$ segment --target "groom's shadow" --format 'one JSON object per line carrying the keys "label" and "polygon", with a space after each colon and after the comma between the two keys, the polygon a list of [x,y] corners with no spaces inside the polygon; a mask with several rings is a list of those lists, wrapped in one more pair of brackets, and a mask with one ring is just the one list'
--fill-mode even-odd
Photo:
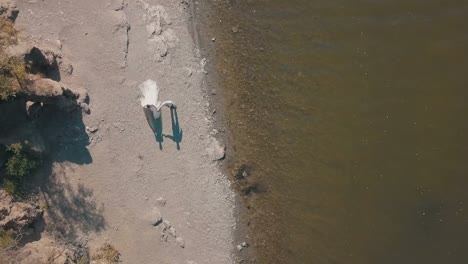
{"label": "groom's shadow", "polygon": [[163,133],[163,136],[169,138],[175,142],[177,146],[177,150],[180,150],[180,142],[182,141],[183,133],[182,129],[180,128],[179,123],[177,111],[177,109],[172,107],[170,108],[171,112],[171,118],[172,132],[172,136],[170,135],[164,135]]}
{"label": "groom's shadow", "polygon": [[183,134],[182,129],[180,129],[178,117],[176,108],[171,108],[171,114],[172,132],[173,132],[172,136],[163,134],[162,117],[162,111],[159,118],[154,118],[153,114],[151,110],[147,108],[143,108],[144,113],[148,123],[154,134],[156,140],[159,144],[160,151],[162,148],[162,143],[165,137],[169,138],[174,141],[177,145],[177,149],[180,150],[180,143],[182,139]]}

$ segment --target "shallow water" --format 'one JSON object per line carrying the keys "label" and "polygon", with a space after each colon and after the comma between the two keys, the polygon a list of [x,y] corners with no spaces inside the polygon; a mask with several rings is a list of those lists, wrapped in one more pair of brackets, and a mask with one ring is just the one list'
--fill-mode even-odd
{"label": "shallow water", "polygon": [[216,34],[217,67],[220,72],[228,122],[236,157],[231,166],[234,175],[240,165],[247,164],[248,177],[239,180],[239,189],[245,193],[251,239],[258,263],[468,263],[468,123],[466,119],[468,112],[468,1],[442,0],[378,0],[259,0],[212,1],[216,13],[211,26]]}

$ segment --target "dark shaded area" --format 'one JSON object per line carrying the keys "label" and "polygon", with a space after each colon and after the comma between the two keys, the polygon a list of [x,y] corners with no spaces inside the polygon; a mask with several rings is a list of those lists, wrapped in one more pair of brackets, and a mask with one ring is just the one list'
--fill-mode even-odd
{"label": "dark shaded area", "polygon": [[8,134],[17,127],[25,124],[28,120],[26,113],[26,101],[21,99],[17,100],[0,101],[0,140]]}
{"label": "dark shaded area", "polygon": [[72,164],[88,164],[92,162],[92,158],[86,147],[90,142],[82,118],[82,112],[78,110],[70,111],[60,110],[57,106],[47,104],[43,106],[37,118],[31,120],[27,117],[25,109],[25,100],[18,98],[13,101],[0,103],[0,140],[0,144],[9,144],[19,142],[24,142],[39,156],[40,162],[39,167],[35,173],[25,181],[24,189],[27,195],[21,198],[28,199],[29,195],[39,197],[46,202],[44,218],[36,222],[29,227],[21,243],[25,243],[41,239],[41,233],[45,230],[52,232],[55,236],[71,242],[91,232],[99,232],[105,228],[105,222],[102,212],[104,207],[95,203],[93,197],[93,191],[80,184],[73,183],[72,179],[65,175],[65,170],[71,168]]}
{"label": "dark shaded area", "polygon": [[172,135],[165,135],[163,136],[169,138],[175,142],[177,146],[177,150],[180,150],[180,142],[182,141],[183,133],[182,129],[180,128],[179,123],[177,111],[177,109],[173,107],[170,108],[171,117]]}
{"label": "dark shaded area", "polygon": [[63,173],[67,166],[66,163],[62,163],[58,169],[57,166],[53,172],[51,167],[45,167],[38,176],[42,181],[45,176],[45,180],[38,190],[44,197],[47,202],[46,216],[47,220],[50,224],[45,229],[66,241],[72,242],[80,238],[83,233],[85,235],[91,232],[98,232],[105,229],[105,220],[102,214],[104,206],[95,203],[93,197],[93,191],[81,184],[75,185],[70,182],[70,179],[63,177]]}
{"label": "dark shaded area", "polygon": [[77,164],[88,164],[92,162],[92,158],[86,146],[89,144],[89,137],[82,119],[82,111],[75,111],[69,112],[59,111],[54,105],[44,107],[39,120],[37,120],[40,132],[44,140],[46,145],[50,148],[50,152],[54,153],[54,162],[71,162]]}
{"label": "dark shaded area", "polygon": [[242,164],[237,170],[236,175],[235,173],[235,178],[238,180],[243,180],[250,176],[252,173],[252,167],[246,164]]}
{"label": "dark shaded area", "polygon": [[47,78],[57,81],[61,81],[61,77],[59,67],[55,55],[51,52],[44,52],[39,49],[35,47],[31,49],[30,53],[25,56],[25,63],[29,64],[29,69],[30,73],[35,74],[40,74]]}
{"label": "dark shaded area", "polygon": [[264,193],[268,191],[267,187],[259,183],[255,183],[250,185],[242,189],[242,193],[247,196],[249,196],[253,194],[259,194]]}

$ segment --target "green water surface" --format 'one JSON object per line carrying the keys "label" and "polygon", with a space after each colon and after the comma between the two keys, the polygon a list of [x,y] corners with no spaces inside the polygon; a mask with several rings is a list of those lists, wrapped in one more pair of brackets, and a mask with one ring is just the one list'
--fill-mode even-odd
{"label": "green water surface", "polygon": [[258,263],[354,263],[358,264],[431,263],[468,263],[468,0],[258,0],[212,1],[213,5],[218,14],[212,19],[216,34],[216,53],[234,150],[233,175],[240,165],[247,164],[250,176],[239,181],[239,188],[244,191],[253,249]]}

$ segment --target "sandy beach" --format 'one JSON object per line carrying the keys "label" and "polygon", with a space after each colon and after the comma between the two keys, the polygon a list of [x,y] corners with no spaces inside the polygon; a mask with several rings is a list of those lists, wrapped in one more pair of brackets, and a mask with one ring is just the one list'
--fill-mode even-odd
{"label": "sandy beach", "polygon": [[[214,139],[217,135],[213,132],[213,116],[209,108],[208,92],[215,88],[204,86],[206,60],[200,54],[192,31],[190,2],[153,0],[139,1],[116,0],[36,1],[21,0],[16,3],[20,12],[15,24],[24,38],[51,43],[72,66],[67,74],[60,74],[60,82],[71,87],[81,87],[88,91],[90,114],[83,114],[83,122],[87,129],[89,143],[78,147],[65,144],[55,148],[52,159],[57,160],[52,168],[54,182],[63,190],[61,197],[45,192],[55,217],[44,217],[56,221],[45,225],[56,225],[68,239],[86,240],[90,248],[108,241],[120,252],[122,263],[232,263],[233,244],[235,197],[228,178],[219,169],[222,145]],[[160,99],[174,101],[177,105],[176,112],[166,108],[162,110],[162,123],[158,125],[160,134],[156,135],[148,124],[138,98],[139,94],[138,85],[148,79],[154,79],[161,89]],[[74,202],[80,194],[82,198],[75,208],[67,209],[54,208],[58,199]],[[164,222],[153,227],[159,213]],[[166,231],[163,225],[171,225]]]}

